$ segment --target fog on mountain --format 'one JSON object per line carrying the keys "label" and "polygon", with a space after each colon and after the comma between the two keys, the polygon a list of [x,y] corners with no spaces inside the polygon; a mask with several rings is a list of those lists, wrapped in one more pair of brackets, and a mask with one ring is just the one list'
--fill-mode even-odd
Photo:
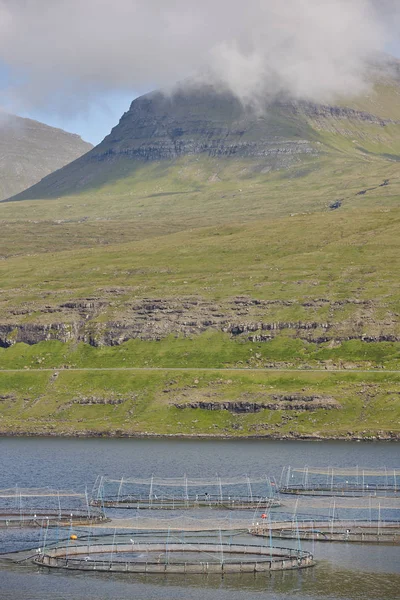
{"label": "fog on mountain", "polygon": [[13,75],[3,91],[3,103],[15,110],[46,108],[63,113],[80,112],[102,92],[112,89],[129,89],[139,93],[158,87],[168,87],[186,77],[209,78],[222,82],[241,98],[248,100],[261,95],[273,96],[284,91],[295,97],[325,102],[337,93],[356,94],[365,90],[364,66],[376,53],[385,49],[396,31],[395,20],[398,16],[397,0],[331,0],[324,2],[317,0],[249,0],[245,3],[235,0],[177,0],[173,2],[133,0],[71,0],[67,3],[60,0],[38,0],[28,3],[23,0],[0,0],[0,58]]}

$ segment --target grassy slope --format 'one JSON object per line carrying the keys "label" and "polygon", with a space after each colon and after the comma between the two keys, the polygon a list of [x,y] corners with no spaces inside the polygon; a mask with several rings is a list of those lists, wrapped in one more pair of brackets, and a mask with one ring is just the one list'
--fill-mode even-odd
{"label": "grassy slope", "polygon": [[0,370],[77,368],[81,369],[150,368],[198,368],[211,369],[238,368],[265,369],[276,363],[292,368],[323,368],[327,367],[331,369],[352,368],[360,369],[383,368],[390,370],[400,370],[400,344],[395,342],[365,343],[359,340],[346,341],[333,347],[329,343],[317,344],[285,336],[279,336],[267,343],[261,342],[257,343],[239,339],[233,339],[226,333],[208,331],[203,334],[190,337],[181,337],[169,336],[158,341],[130,340],[118,346],[109,347],[105,346],[95,348],[87,344],[63,343],[57,340],[41,342],[31,346],[21,343],[16,344],[7,349],[0,349]]}
{"label": "grassy slope", "polygon": [[[24,315],[7,317],[11,321],[52,323],[67,319],[64,313],[38,311],[45,306],[55,306],[67,300],[105,294],[110,285],[119,288],[119,294],[113,296],[106,313],[98,315],[101,322],[123,317],[125,301],[146,297],[176,297],[199,296],[219,301],[241,295],[271,300],[294,301],[287,306],[269,307],[268,320],[279,321],[310,319],[323,320],[328,318],[327,307],[308,307],[297,304],[306,300],[323,298],[332,302],[345,299],[372,300],[376,311],[365,324],[371,334],[378,335],[386,317],[393,322],[399,309],[399,209],[386,209],[317,213],[249,224],[199,229],[129,244],[48,254],[45,260],[40,260],[38,255],[12,258],[0,262],[0,275],[2,282],[1,314],[4,322],[11,310],[28,306],[31,312]],[[352,318],[351,312],[359,308],[337,305],[329,319],[339,324]],[[393,333],[399,333],[398,327],[394,326]]]}
{"label": "grassy slope", "polygon": [[[398,369],[400,365],[400,344],[351,341],[338,346],[309,344],[285,334],[268,343],[254,343],[230,339],[226,334],[210,333],[190,339],[170,337],[159,342],[130,341],[120,347],[102,348],[48,341],[31,347],[20,344],[0,352],[0,367],[22,369],[17,373],[0,373],[1,395],[17,394],[1,401],[1,430],[49,433],[93,432],[214,434],[229,435],[287,435],[290,431],[303,435],[346,436],[348,432],[367,438],[380,432],[399,434],[400,411],[399,392],[399,375],[388,373],[244,373],[198,372],[196,367],[225,368],[232,366],[262,368],[271,363],[284,366],[345,367]],[[44,262],[34,257],[18,257],[1,262],[4,298],[13,308],[28,301],[31,306],[51,305],[63,300],[97,293],[111,282],[123,291],[100,321],[123,317],[123,301],[145,296],[177,296],[197,294],[219,300],[241,294],[270,299],[345,298],[374,299],[373,327],[376,333],[399,311],[399,209],[362,210],[354,219],[351,211],[320,213],[240,226],[229,226],[178,233],[153,240],[85,251],[79,250],[48,254]],[[208,383],[222,378],[231,380],[228,397],[241,399],[241,393],[257,393],[264,387],[282,392],[322,393],[336,397],[342,404],[342,410],[309,412],[265,410],[251,415],[235,416],[226,411],[179,410],[169,406],[162,391],[166,381],[175,380],[178,388],[191,387],[196,379],[211,387],[213,400],[222,400],[227,397],[220,386]],[[307,308],[296,303],[269,308],[268,319],[323,319],[326,308]],[[91,368],[165,366],[171,371],[118,372],[62,371],[54,382],[49,372],[40,372],[41,368],[58,368],[64,366]],[[348,321],[355,322],[357,306],[338,306],[332,318],[349,333]],[[120,405],[84,406],[74,403],[83,394],[124,400]],[[55,321],[63,315],[34,312],[19,318],[28,322]],[[193,368],[193,372],[172,372],[178,366]],[[23,372],[24,367],[38,371]]]}
{"label": "grassy slope", "polygon": [[[0,204],[3,242],[1,256],[61,250],[73,247],[86,247],[138,240],[194,228],[283,217],[295,213],[326,211],[331,203],[340,198],[344,210],[355,208],[397,205],[400,194],[400,176],[397,162],[351,151],[343,151],[303,161],[287,170],[265,173],[251,172],[254,164],[245,160],[220,160],[185,158],[172,165],[147,165],[141,167],[131,176],[102,188],[93,193],[42,201],[29,201]],[[361,196],[357,195],[361,190],[376,188]],[[379,187],[386,179],[391,183],[385,188]]]}
{"label": "grassy slope", "polygon": [[[281,436],[294,434],[327,437],[346,437],[354,435],[367,439],[377,435],[400,435],[399,410],[400,374],[376,373],[362,374],[304,373],[211,371],[207,372],[194,370],[183,372],[171,370],[165,372],[106,372],[62,371],[55,378],[50,372],[31,372],[3,373],[0,379],[2,412],[0,431],[31,432],[46,434],[107,433],[127,434],[144,433],[154,434],[257,435]],[[282,393],[293,393],[301,389],[306,393],[332,396],[340,401],[342,408],[329,410],[302,411],[263,410],[257,413],[236,415],[224,410],[179,409],[172,406],[177,397],[190,401],[197,400],[229,401]],[[87,398],[95,398],[97,403],[91,405],[78,403]],[[101,399],[113,400],[114,404],[98,404]]]}
{"label": "grassy slope", "polygon": [[[397,159],[400,155],[399,126],[344,122],[335,119],[309,120],[324,150],[320,157],[305,159],[287,170],[264,173],[250,161],[186,158],[176,162],[142,166],[133,172],[127,163],[124,179],[113,178],[97,190],[51,200],[0,204],[4,261],[0,261],[1,294],[0,314],[2,322],[49,323],[66,320],[65,314],[41,310],[75,298],[108,296],[117,287],[120,292],[97,318],[100,323],[124,318],[124,302],[143,297],[173,297],[202,296],[218,303],[238,295],[293,302],[268,308],[265,320],[331,320],[339,333],[400,334],[399,256],[400,184]],[[192,339],[170,337],[160,342],[131,341],[116,348],[95,348],[49,341],[30,348],[20,344],[0,352],[0,368],[17,368],[19,373],[0,372],[0,427],[1,431],[63,432],[96,431],[240,435],[297,433],[347,436],[348,431],[368,438],[378,431],[400,433],[399,375],[393,373],[229,372],[200,372],[195,368],[264,367],[270,362],[280,365],[345,366],[399,368],[399,344],[350,341],[337,346],[308,344],[286,333],[272,342],[260,344],[232,340],[223,334],[211,333]],[[273,411],[237,416],[225,411],[179,410],[170,406],[171,396],[162,392],[170,381],[179,396],[183,388],[191,399],[211,393],[214,400],[240,399],[244,393],[258,394],[264,391],[318,393],[336,397],[342,404],[342,410],[309,412]],[[359,99],[354,107],[397,120],[397,91],[386,85],[378,98]],[[39,368],[64,366],[87,367],[166,366],[171,372],[61,371],[57,378]],[[346,299],[373,300],[369,315],[360,314],[357,305],[307,307],[300,304],[320,297],[334,302]],[[122,400],[121,404],[83,406],[73,401],[89,395]],[[341,198],[341,210],[329,211],[329,203]],[[191,367],[193,372],[172,371],[178,366]],[[10,314],[21,308],[30,310],[21,314]]]}

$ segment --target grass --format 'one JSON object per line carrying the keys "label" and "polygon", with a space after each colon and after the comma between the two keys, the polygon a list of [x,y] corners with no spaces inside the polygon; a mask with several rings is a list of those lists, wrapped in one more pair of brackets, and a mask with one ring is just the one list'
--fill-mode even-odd
{"label": "grass", "polygon": [[[62,371],[56,376],[50,373],[38,372],[0,373],[1,416],[0,429],[1,433],[60,434],[92,434],[133,435],[141,433],[161,435],[172,434],[199,435],[246,436],[265,435],[275,437],[298,435],[316,437],[343,437],[356,436],[366,440],[378,436],[400,436],[400,409],[398,399],[400,392],[400,374],[384,373],[266,373],[223,371],[171,371],[165,372],[143,371],[133,372],[106,372]],[[212,411],[191,408],[181,409],[174,407],[176,400],[190,402],[200,398],[215,402],[268,398],[272,394],[298,393],[334,396],[342,404],[340,409],[307,411],[291,410],[266,410],[245,414],[234,414],[226,410]],[[114,404],[101,404],[102,400],[112,400]]]}
{"label": "grass", "polygon": [[279,336],[267,342],[251,342],[245,339],[233,339],[226,333],[208,331],[203,334],[190,337],[169,336],[157,341],[150,341],[134,339],[117,346],[102,346],[97,348],[87,344],[65,343],[56,340],[30,345],[18,343],[7,349],[0,349],[0,370],[17,369],[54,369],[67,368],[90,369],[119,368],[192,368],[221,369],[235,367],[260,369],[279,364],[283,367],[344,368],[352,368],[365,369],[378,367],[390,370],[400,370],[400,342],[365,343],[359,340],[346,341],[333,347],[329,343],[317,344],[285,336]]}
{"label": "grass", "polygon": [[[328,212],[330,204],[339,199],[343,200],[341,211],[375,207],[397,207],[400,194],[400,181],[396,162],[359,153],[355,156],[353,147],[351,155],[342,150],[326,156],[306,159],[286,170],[259,173],[253,160],[219,159],[217,163],[212,159],[188,157],[163,167],[152,164],[136,168],[134,174],[103,187],[93,192],[52,199],[7,203],[0,203],[3,244],[2,257],[34,253],[56,252],[79,247],[84,248],[143,240],[180,231],[233,223],[264,221],[301,213]],[[357,192],[369,188],[377,188],[363,196],[357,196]],[[387,178],[391,183],[384,188],[378,186]],[[217,173],[219,181],[209,180]]]}
{"label": "grass", "polygon": [[204,298],[222,306],[234,297],[243,296],[269,301],[268,306],[254,312],[254,319],[270,322],[301,322],[332,323],[334,335],[343,337],[399,335],[399,322],[396,316],[400,307],[399,284],[400,265],[399,236],[400,209],[394,208],[343,212],[318,213],[250,224],[199,229],[134,243],[113,245],[85,250],[79,249],[49,254],[42,261],[37,255],[11,258],[0,262],[0,275],[2,286],[1,318],[12,323],[72,323],[83,318],[75,312],[59,308],[63,302],[84,298],[102,299],[103,303],[85,327],[106,328],[107,322],[129,319],[130,306],[142,298]]}

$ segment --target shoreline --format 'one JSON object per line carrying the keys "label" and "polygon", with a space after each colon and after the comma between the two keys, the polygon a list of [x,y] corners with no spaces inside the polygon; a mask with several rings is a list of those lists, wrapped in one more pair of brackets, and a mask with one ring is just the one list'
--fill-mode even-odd
{"label": "shoreline", "polygon": [[81,439],[161,439],[204,440],[232,440],[239,441],[244,440],[248,441],[255,440],[282,441],[314,441],[318,442],[329,441],[377,442],[400,442],[400,433],[381,433],[367,437],[356,435],[336,435],[328,436],[313,434],[303,434],[283,435],[279,436],[273,435],[256,435],[238,436],[226,434],[200,434],[168,433],[164,434],[141,432],[127,433],[119,431],[98,432],[94,431],[78,432],[44,432],[4,431],[0,430],[0,437],[7,438],[25,437],[48,438]]}

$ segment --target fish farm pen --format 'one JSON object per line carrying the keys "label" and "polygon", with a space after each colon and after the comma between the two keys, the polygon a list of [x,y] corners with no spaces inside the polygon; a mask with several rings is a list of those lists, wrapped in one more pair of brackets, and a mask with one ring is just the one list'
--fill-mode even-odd
{"label": "fish farm pen", "polygon": [[283,469],[280,481],[279,490],[280,494],[307,495],[347,496],[391,496],[400,497],[400,469],[370,469],[357,467],[353,468],[319,468],[311,467],[295,468],[288,466]]}
{"label": "fish farm pen", "polygon": [[268,477],[251,478],[247,476],[223,479],[219,477],[204,479],[190,479],[186,475],[181,478],[161,478],[153,476],[149,478],[129,478],[113,479],[105,477],[98,477],[94,486],[90,505],[101,508],[152,509],[160,509],[169,510],[200,508],[204,507],[234,510],[256,509],[260,507],[266,509],[281,506],[276,496],[276,483]]}
{"label": "fish farm pen", "polygon": [[321,541],[338,541],[368,543],[381,543],[400,544],[400,498],[392,496],[385,497],[375,496],[319,496],[296,495],[288,498],[284,505],[279,511],[267,512],[254,520],[249,530],[252,535],[276,538]]}
{"label": "fish farm pen", "polygon": [[400,522],[390,521],[333,520],[327,521],[297,520],[293,522],[288,521],[282,522],[264,523],[253,526],[249,530],[252,535],[266,537],[285,539],[310,540],[315,541],[373,543],[400,544]]}
{"label": "fish farm pen", "polygon": [[105,521],[106,517],[101,509],[90,506],[87,494],[70,491],[53,490],[48,488],[23,489],[19,487],[0,490],[0,528],[21,527],[49,527],[92,524]]}
{"label": "fish farm pen", "polygon": [[113,478],[98,476],[91,492],[83,491],[54,490],[49,488],[22,489],[18,487],[0,491],[0,539],[4,557],[16,563],[26,560],[46,568],[121,573],[190,573],[194,574],[265,573],[310,567],[314,564],[314,553],[302,549],[302,543],[331,542],[400,545],[400,496],[398,492],[398,470],[347,468],[285,468],[278,486],[274,479],[264,476],[248,476],[196,478],[183,477],[173,478],[147,477]]}
{"label": "fish farm pen", "polygon": [[40,549],[34,561],[38,565],[46,567],[75,570],[122,573],[156,573],[197,574],[259,573],[303,568],[313,566],[314,560],[312,553],[300,549],[275,547],[268,545],[260,545],[229,541],[223,536],[221,531],[212,533],[208,532],[206,537],[199,532],[192,536],[182,531],[179,535],[168,532],[135,532],[123,537],[114,533],[112,537],[94,538],[90,541],[68,543],[64,542],[54,547]]}

